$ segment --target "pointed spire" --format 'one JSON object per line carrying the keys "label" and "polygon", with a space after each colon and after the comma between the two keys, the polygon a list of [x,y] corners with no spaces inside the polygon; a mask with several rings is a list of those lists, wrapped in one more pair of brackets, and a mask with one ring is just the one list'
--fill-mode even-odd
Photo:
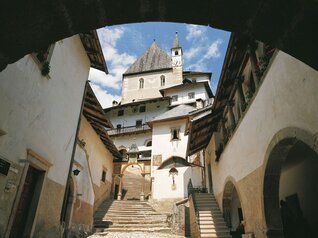
{"label": "pointed spire", "polygon": [[173,44],[173,48],[179,48],[180,46],[179,45],[179,41],[178,32],[176,32],[176,34]]}

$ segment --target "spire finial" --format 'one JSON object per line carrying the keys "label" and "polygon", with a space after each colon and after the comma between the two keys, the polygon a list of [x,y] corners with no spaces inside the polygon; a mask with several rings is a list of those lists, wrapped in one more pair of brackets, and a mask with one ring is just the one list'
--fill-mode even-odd
{"label": "spire finial", "polygon": [[173,48],[179,48],[180,46],[179,45],[179,41],[178,32],[176,31],[175,39],[174,40],[173,44]]}

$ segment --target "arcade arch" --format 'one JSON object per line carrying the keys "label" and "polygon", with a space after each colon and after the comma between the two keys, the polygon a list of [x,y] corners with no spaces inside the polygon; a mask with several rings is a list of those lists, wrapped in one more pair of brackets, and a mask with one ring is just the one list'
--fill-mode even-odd
{"label": "arcade arch", "polygon": [[231,230],[232,234],[237,233],[237,235],[245,234],[244,233],[244,218],[243,211],[241,203],[241,200],[233,179],[229,178],[226,183],[224,187],[223,197],[222,202],[222,208],[223,214],[226,224]]}
{"label": "arcade arch", "polygon": [[314,224],[318,224],[318,219],[316,215],[318,211],[318,195],[316,191],[318,191],[318,148],[313,135],[306,131],[296,128],[286,128],[275,135],[269,147],[264,177],[263,196],[264,194],[264,212],[267,229],[267,237],[272,238],[283,237],[287,238],[294,237],[313,237]]}

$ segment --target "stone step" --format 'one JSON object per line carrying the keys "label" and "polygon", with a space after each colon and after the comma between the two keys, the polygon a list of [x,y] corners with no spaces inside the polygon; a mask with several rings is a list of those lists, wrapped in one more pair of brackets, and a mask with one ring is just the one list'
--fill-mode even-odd
{"label": "stone step", "polygon": [[168,225],[165,223],[158,223],[154,224],[113,224],[108,227],[111,228],[151,228],[155,227],[160,228],[168,228]]}
{"label": "stone step", "polygon": [[94,224],[101,224],[99,225],[107,224],[105,225],[114,224],[158,224],[165,223],[164,221],[160,220],[149,220],[150,219],[146,220],[138,221],[134,220],[113,220],[95,221]]}
{"label": "stone step", "polygon": [[208,229],[206,228],[211,229],[218,229],[222,230],[222,229],[227,231],[228,229],[228,227],[224,224],[218,224],[216,225],[212,223],[213,224],[205,224],[199,223],[200,230],[201,229]]}
{"label": "stone step", "polygon": [[172,229],[165,227],[153,227],[151,228],[108,228],[104,229],[104,232],[156,232],[165,231],[169,231]]}
{"label": "stone step", "polygon": [[209,238],[232,238],[232,236],[231,235],[227,235],[213,234],[201,234],[200,237]]}

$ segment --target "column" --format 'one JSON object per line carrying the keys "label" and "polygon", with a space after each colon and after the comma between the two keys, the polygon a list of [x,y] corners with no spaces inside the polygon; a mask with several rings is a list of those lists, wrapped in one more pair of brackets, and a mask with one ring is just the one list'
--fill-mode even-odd
{"label": "column", "polygon": [[257,60],[255,52],[255,49],[250,46],[248,48],[249,57],[251,64],[252,68],[252,72],[255,86],[255,88],[258,88],[259,84],[260,76],[260,72],[259,68],[257,64]]}
{"label": "column", "polygon": [[144,189],[145,183],[145,173],[141,173],[142,177],[141,194],[140,192],[140,201],[144,201],[145,199]]}
{"label": "column", "polygon": [[117,197],[117,200],[121,200],[122,198],[122,180],[123,174],[120,174],[119,176],[120,180],[119,185],[119,189]]}

